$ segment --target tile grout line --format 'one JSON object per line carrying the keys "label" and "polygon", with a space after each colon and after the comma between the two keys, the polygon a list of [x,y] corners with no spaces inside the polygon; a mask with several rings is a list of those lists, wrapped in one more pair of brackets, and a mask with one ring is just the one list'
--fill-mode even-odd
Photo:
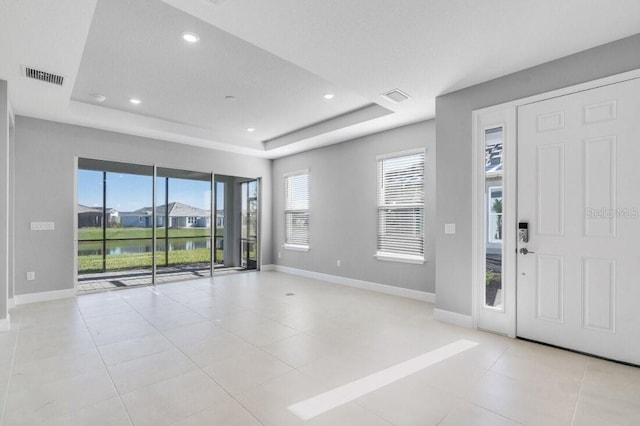
{"label": "tile grout line", "polygon": [[123,409],[126,414],[130,424],[134,425],[133,421],[129,412],[118,389],[104,360],[98,346],[90,329],[87,323],[84,315],[82,311],[79,307],[77,303],[77,295],[74,300],[74,304],[80,315],[87,330],[96,351],[103,365],[105,371],[117,395],[121,405]]}
{"label": "tile grout line", "polygon": [[[211,323],[214,327],[219,327],[224,331],[239,339],[258,350],[262,351],[271,356],[272,356],[293,369],[296,369],[296,367],[279,358],[275,355],[268,352],[261,347],[245,339],[234,332],[216,324],[211,320],[201,314],[190,306],[183,303],[167,294],[162,294],[167,297],[168,297],[193,312],[202,317],[205,321]],[[298,331],[297,329],[288,326],[259,313],[249,308],[242,308],[250,311],[256,315],[261,316],[278,324],[292,329]],[[298,334],[280,339],[270,343],[269,344],[283,341],[287,339],[305,333],[300,330]],[[192,359],[172,342],[168,339],[179,350],[188,358]],[[160,330],[157,331],[164,335]],[[197,289],[195,290],[199,291],[201,290]]]}
{"label": "tile grout line", "polygon": [[[201,372],[221,389],[250,415],[254,419],[260,424],[264,425],[240,400],[233,395],[223,386],[205,371],[203,367],[194,362],[184,351],[172,342],[171,342],[180,352],[198,367]],[[226,332],[259,350],[265,351],[264,350],[223,327],[219,326],[193,309],[189,306],[175,299],[169,295],[165,295],[168,297],[204,318],[208,322],[212,324],[213,326],[222,328]],[[292,368],[296,369],[273,355],[274,357]],[[194,415],[207,410],[206,408],[196,413],[192,414],[190,417]],[[248,391],[262,385],[257,383],[257,385],[246,391]],[[213,288],[213,283],[211,285]]]}
{"label": "tile grout line", "polygon": [[[88,318],[85,315],[79,308],[77,300],[73,302],[76,310],[80,315],[87,330],[91,338],[93,348],[97,350],[103,364],[106,368],[106,370],[117,393],[125,411],[132,422],[131,417],[123,403],[122,396],[115,385],[109,371],[109,369],[106,365],[95,339],[90,330],[87,323]],[[137,314],[175,348],[182,353],[193,363],[190,357],[183,352],[177,345],[165,336],[163,331],[159,329],[153,324],[122,296],[124,294],[116,294],[119,300],[122,300],[131,310]],[[187,311],[195,313],[203,318],[203,320],[217,327],[220,327],[208,319],[195,310],[189,305],[175,298],[178,294],[170,295],[172,294],[162,293],[162,295],[182,306],[186,308]],[[294,370],[298,370],[296,367],[291,365],[285,361],[272,354],[270,354],[261,347],[254,344],[235,334],[234,332],[221,327],[226,332],[241,340],[256,349],[269,354]],[[240,401],[226,390],[224,387],[220,386],[230,397],[246,410],[249,415],[256,419],[260,423],[262,422],[255,417],[247,407]],[[278,324],[285,326],[277,320],[261,314],[248,307],[242,309],[246,309],[260,316],[273,321]],[[219,385],[214,379],[202,370],[205,369],[194,363],[197,368],[203,371],[204,374],[211,380],[218,385]],[[264,382],[258,384],[250,389],[252,389],[261,385],[274,378],[270,378]],[[184,286],[188,285],[195,290],[199,290],[201,288],[190,286],[187,282]],[[305,333],[292,327],[286,326],[299,332],[300,335]],[[153,288],[149,287],[148,289],[153,291]],[[134,290],[134,288],[130,288],[130,290]],[[277,340],[285,340],[286,338]],[[165,381],[163,379],[159,382]],[[196,412],[191,415],[197,414]],[[200,411],[207,410],[205,409]]]}
{"label": "tile grout line", "polygon": [[580,387],[577,394],[573,412],[572,414],[571,425],[575,424],[575,420],[577,413],[578,409],[578,405],[581,398],[581,395],[584,384],[585,379],[587,370],[592,361],[591,359],[587,359],[587,363],[585,365],[581,381],[580,382]]}
{"label": "tile grout line", "polygon": [[[236,402],[253,418],[259,423],[263,424],[253,413],[224,387],[219,383],[215,379],[205,372],[203,368],[195,362],[179,347],[172,341],[165,336],[164,333],[153,324],[133,306],[127,302],[125,298],[120,298],[160,334],[177,350],[191,362],[200,372],[215,384],[225,393]],[[147,287],[150,291],[168,298],[179,304],[201,317],[207,322],[216,327],[219,327],[217,325],[212,323],[210,320],[180,301],[168,294],[156,291],[154,286],[152,286]],[[207,407],[173,423],[178,422],[205,411],[211,407]],[[156,384],[170,380],[179,376],[173,376],[159,381],[159,382],[147,386],[141,389],[146,389]],[[255,347],[254,345],[226,330],[223,331],[228,332],[239,338],[249,344]],[[189,286],[196,291],[200,291],[199,289]],[[116,387],[116,391],[119,393]]]}
{"label": "tile grout line", "polygon": [[493,372],[493,368],[502,358],[509,349],[510,349],[508,345],[500,354],[496,359],[486,370],[489,371]]}
{"label": "tile grout line", "polygon": [[515,419],[505,415],[501,413],[483,406],[477,404],[470,401],[468,401],[469,403],[470,404],[474,406],[487,411],[496,415],[500,417],[508,420],[516,424],[520,425],[524,424]]}
{"label": "tile grout line", "polygon": [[364,396],[397,382],[418,372],[449,359],[478,345],[478,342],[462,339],[453,342],[384,369],[339,386],[315,396],[300,401],[287,407],[289,411],[306,421],[346,404],[350,403]]}
{"label": "tile grout line", "polygon": [[4,424],[4,420],[6,416],[9,396],[9,392],[11,385],[17,350],[18,344],[18,340],[20,336],[20,332],[22,327],[22,323],[21,321],[23,312],[20,308],[20,319],[16,335],[14,347],[9,374],[9,378],[7,382],[7,386],[3,403],[2,415],[0,417],[0,426]]}

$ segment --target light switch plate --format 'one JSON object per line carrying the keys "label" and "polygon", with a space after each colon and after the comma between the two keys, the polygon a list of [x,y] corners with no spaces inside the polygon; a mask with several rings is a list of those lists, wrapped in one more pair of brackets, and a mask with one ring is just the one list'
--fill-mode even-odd
{"label": "light switch plate", "polygon": [[445,234],[455,234],[456,232],[456,224],[454,223],[448,223],[450,224],[445,224]]}
{"label": "light switch plate", "polygon": [[55,229],[55,227],[54,222],[30,222],[30,229],[33,231],[51,231]]}

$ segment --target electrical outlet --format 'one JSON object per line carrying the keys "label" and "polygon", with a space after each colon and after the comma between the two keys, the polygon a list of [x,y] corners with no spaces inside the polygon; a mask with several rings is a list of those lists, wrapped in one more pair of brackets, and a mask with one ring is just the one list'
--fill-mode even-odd
{"label": "electrical outlet", "polygon": [[338,259],[336,263],[337,263],[337,267],[340,267],[341,265],[341,260]]}
{"label": "electrical outlet", "polygon": [[278,253],[278,258],[281,258],[282,257],[282,253],[280,250]]}
{"label": "electrical outlet", "polygon": [[30,280],[35,280],[35,272],[27,272],[26,276],[27,280],[32,281]]}

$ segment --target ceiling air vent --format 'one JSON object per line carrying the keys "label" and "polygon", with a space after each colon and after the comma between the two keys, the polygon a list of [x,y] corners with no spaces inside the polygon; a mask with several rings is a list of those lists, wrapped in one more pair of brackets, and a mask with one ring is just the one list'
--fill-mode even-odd
{"label": "ceiling air vent", "polygon": [[398,89],[395,89],[388,92],[381,94],[380,96],[392,102],[396,103],[400,103],[405,101],[411,98],[409,95],[402,91]]}
{"label": "ceiling air vent", "polygon": [[206,0],[206,2],[212,5],[217,6],[218,6],[225,2],[227,0]]}
{"label": "ceiling air vent", "polygon": [[49,83],[57,85],[62,86],[64,82],[64,77],[51,73],[33,68],[24,66],[24,73],[25,77]]}

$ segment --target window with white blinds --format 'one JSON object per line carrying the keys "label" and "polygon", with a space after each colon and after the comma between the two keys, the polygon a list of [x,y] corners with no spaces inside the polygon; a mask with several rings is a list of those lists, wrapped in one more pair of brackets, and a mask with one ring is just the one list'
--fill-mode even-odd
{"label": "window with white blinds", "polygon": [[381,259],[414,262],[424,262],[424,174],[425,154],[423,150],[392,154],[378,157],[378,243],[376,256]]}
{"label": "window with white blinds", "polygon": [[285,184],[285,248],[304,250],[308,250],[309,246],[309,174],[308,170],[304,170],[288,174],[284,176]]}

